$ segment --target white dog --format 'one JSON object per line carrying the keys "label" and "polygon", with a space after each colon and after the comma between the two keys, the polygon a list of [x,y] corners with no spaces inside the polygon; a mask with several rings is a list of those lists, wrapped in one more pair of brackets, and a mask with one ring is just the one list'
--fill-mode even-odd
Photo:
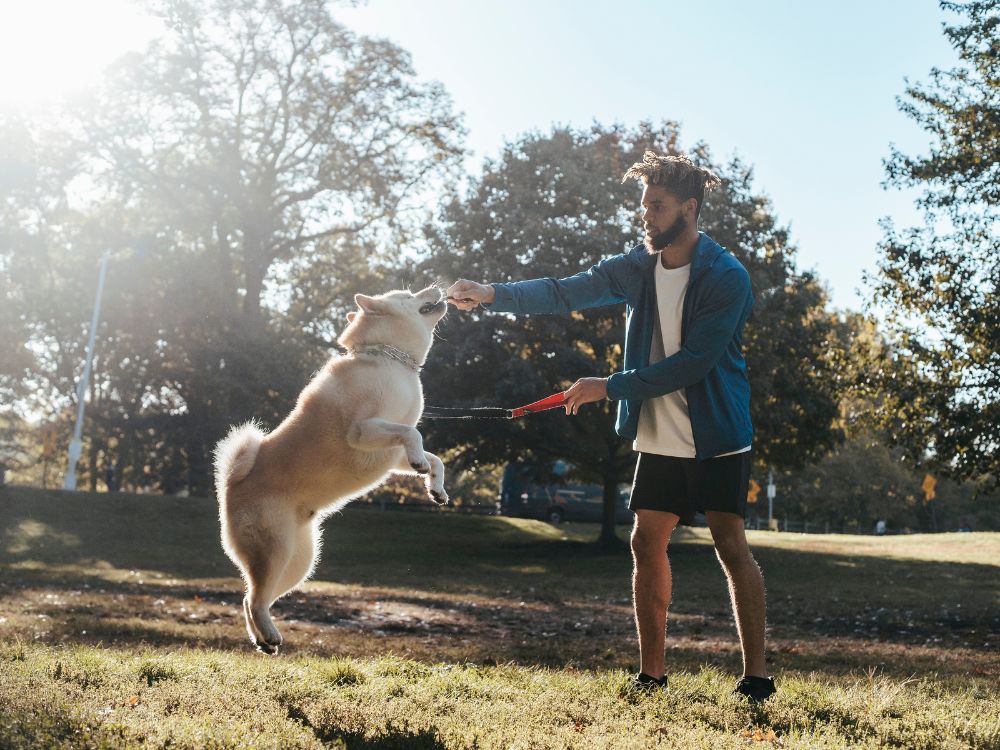
{"label": "white dog", "polygon": [[448,309],[440,290],[433,286],[418,293],[397,290],[377,297],[355,296],[359,310],[348,314],[349,325],[338,339],[349,355],[333,357],[302,391],[293,412],[272,432],[266,435],[254,422],[233,428],[215,449],[215,475],[224,550],[242,571],[246,584],[244,611],[251,639],[260,650],[274,654],[283,641],[268,611],[275,600],[301,584],[311,573],[318,555],[318,527],[323,518],[384,481],[390,473],[423,474],[431,498],[442,505],[448,501],[443,482],[444,466],[438,457],[423,450],[422,437],[415,427],[424,407],[419,371],[431,346],[434,327]]}

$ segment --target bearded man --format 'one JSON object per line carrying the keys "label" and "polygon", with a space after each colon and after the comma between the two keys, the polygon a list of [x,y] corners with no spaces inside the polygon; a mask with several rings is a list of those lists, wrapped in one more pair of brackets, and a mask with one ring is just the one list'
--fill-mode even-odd
{"label": "bearded man", "polygon": [[696,226],[706,190],[719,185],[716,175],[681,156],[662,156],[648,150],[622,177],[641,182],[644,243],[573,276],[489,284],[460,279],[447,290],[450,303],[465,311],[481,304],[494,311],[521,314],[551,314],[625,302],[627,315],[623,370],[605,378],[580,378],[565,393],[567,414],[575,415],[584,404],[607,399],[618,401],[617,433],[632,441],[638,455],[630,502],[635,518],[632,534],[634,608],[641,663],[633,683],[644,690],[666,687],[664,656],[667,610],[671,599],[672,579],[667,549],[674,528],[700,511],[706,515],[719,561],[726,574],[745,667],[734,691],[759,704],[776,691],[765,665],[765,594],[762,574],[749,548],[744,529],[753,433],[749,409],[750,391],[742,349],[742,330],[753,303],[749,274],[737,259]]}

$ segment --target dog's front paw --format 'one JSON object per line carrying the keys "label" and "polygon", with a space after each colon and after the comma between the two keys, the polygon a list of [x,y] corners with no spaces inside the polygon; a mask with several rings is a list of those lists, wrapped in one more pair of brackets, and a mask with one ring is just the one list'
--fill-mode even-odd
{"label": "dog's front paw", "polygon": [[425,460],[419,461],[411,461],[410,464],[413,469],[419,474],[426,474],[430,473],[431,469],[430,463]]}
{"label": "dog's front paw", "polygon": [[430,489],[429,493],[432,500],[439,505],[447,505],[449,501],[449,497],[443,488],[442,490]]}

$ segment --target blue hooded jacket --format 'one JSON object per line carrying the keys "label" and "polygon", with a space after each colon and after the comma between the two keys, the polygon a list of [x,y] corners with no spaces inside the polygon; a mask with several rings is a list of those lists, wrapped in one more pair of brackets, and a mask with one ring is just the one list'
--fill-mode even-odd
{"label": "blue hooded jacket", "polygon": [[743,326],[753,304],[749,274],[738,260],[703,232],[699,233],[683,304],[680,351],[655,363],[649,361],[657,309],[654,274],[660,256],[649,254],[643,244],[601,261],[587,270],[565,279],[546,278],[493,285],[496,299],[488,306],[491,311],[532,314],[552,314],[626,302],[626,329],[623,371],[612,374],[607,381],[608,398],[619,401],[616,431],[626,439],[635,439],[642,401],[685,388],[697,459],[704,459],[743,449],[752,442],[753,432],[749,410],[750,387],[741,348]]}

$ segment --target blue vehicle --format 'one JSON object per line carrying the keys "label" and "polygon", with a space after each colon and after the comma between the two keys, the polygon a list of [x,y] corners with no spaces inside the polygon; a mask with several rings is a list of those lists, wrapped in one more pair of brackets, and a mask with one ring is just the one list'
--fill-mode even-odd
{"label": "blue vehicle", "polygon": [[[509,463],[505,465],[501,482],[498,513],[502,515],[545,520],[557,524],[567,521],[601,522],[603,515],[603,489],[600,485],[577,483],[560,479],[569,472],[570,467],[565,461],[555,461],[549,473],[557,478],[553,481],[539,480],[535,465]],[[615,516],[616,523],[621,524],[631,523],[633,516],[628,507],[630,487],[626,483],[618,486]]]}

